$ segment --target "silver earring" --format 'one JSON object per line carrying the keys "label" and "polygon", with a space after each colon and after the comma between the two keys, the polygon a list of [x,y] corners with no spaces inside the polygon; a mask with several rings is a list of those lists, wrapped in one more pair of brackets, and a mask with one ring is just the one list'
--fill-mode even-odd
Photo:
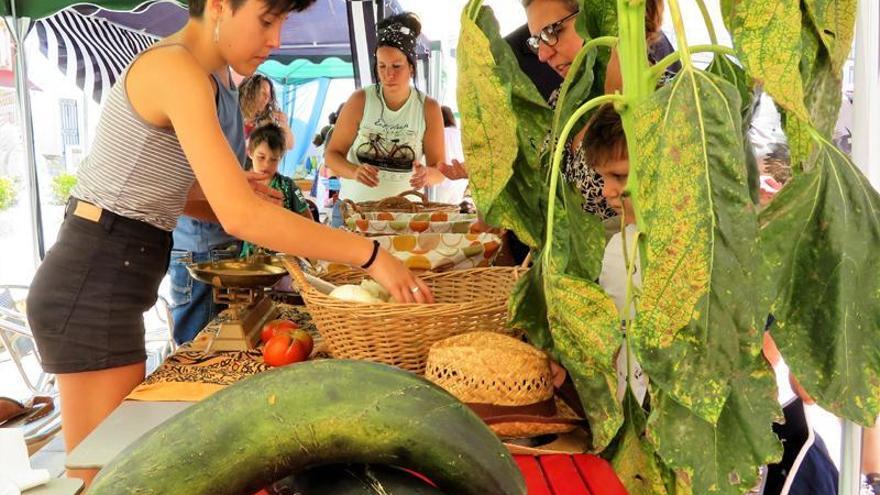
{"label": "silver earring", "polygon": [[220,39],[220,21],[219,18],[215,24],[213,32],[213,41],[214,43],[218,43]]}

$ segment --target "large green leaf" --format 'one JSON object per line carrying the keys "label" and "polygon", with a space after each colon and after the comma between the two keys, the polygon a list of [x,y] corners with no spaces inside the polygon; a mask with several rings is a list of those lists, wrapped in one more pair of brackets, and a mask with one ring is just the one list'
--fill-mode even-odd
{"label": "large green leaf", "polygon": [[508,305],[510,317],[510,327],[525,330],[530,343],[539,348],[552,351],[553,343],[548,320],[546,299],[544,295],[543,278],[543,265],[540,252],[534,259],[534,263],[531,269],[522,277],[518,281],[509,300]]}
{"label": "large green leaf", "polygon": [[460,80],[457,94],[461,112],[462,128],[462,140],[475,202],[480,209],[489,210],[512,174],[512,164],[517,155],[516,136],[516,120],[508,88],[495,72],[495,61],[489,49],[489,41],[473,20],[464,15],[461,19],[461,34],[458,47],[458,61]]}
{"label": "large green leaf", "polygon": [[616,434],[623,421],[623,412],[617,398],[617,376],[614,364],[615,354],[622,341],[620,318],[613,302],[598,285],[589,280],[564,274],[544,272],[544,289],[548,305],[547,309],[553,342],[553,353],[568,371],[577,390],[589,422],[594,449],[601,451],[609,444]]}
{"label": "large green leaf", "polygon": [[809,170],[815,163],[818,149],[812,137],[812,128],[816,128],[822,135],[831,136],[835,125],[841,103],[841,72],[834,69],[827,50],[823,45],[813,25],[805,18],[801,34],[803,49],[800,70],[805,89],[805,103],[810,114],[810,122],[805,122],[792,115],[784,114],[784,127],[789,143],[791,158],[796,170]]}
{"label": "large green leaf", "polygon": [[615,473],[624,485],[629,495],[675,495],[668,490],[664,482],[663,468],[652,446],[644,437],[646,429],[647,416],[630,391],[627,391],[624,401],[625,423],[622,429],[620,439],[611,461]]}
{"label": "large green leaf", "polygon": [[858,0],[803,0],[810,18],[827,51],[830,55],[832,72],[840,74],[852,48],[855,20]]}
{"label": "large green leaf", "polygon": [[808,121],[808,113],[804,103],[804,87],[798,71],[801,51],[801,17],[800,0],[722,0],[722,10],[726,25],[733,39],[734,46],[749,75],[769,93],[777,104],[804,121]]}
{"label": "large green leaf", "polygon": [[679,481],[690,486],[693,494],[742,494],[755,486],[759,479],[759,467],[778,459],[781,454],[781,447],[770,426],[781,414],[776,398],[775,375],[759,354],[753,357],[750,371],[737,374],[716,426],[706,422],[661,391],[655,394],[652,412],[648,422],[648,436],[663,460],[677,472]]}
{"label": "large green leaf", "polygon": [[[534,213],[540,211],[540,202],[545,189],[540,160],[540,144],[550,127],[551,111],[527,76],[521,72],[514,54],[499,32],[497,23],[490,9],[483,7],[476,11],[476,22],[469,15],[475,2],[471,0],[464,10],[459,48],[459,107],[462,112],[464,146],[475,199],[487,222],[513,230],[522,241],[534,248],[538,246],[543,233],[543,220]],[[501,134],[500,138],[493,139],[494,134]]]}
{"label": "large green leaf", "polygon": [[635,177],[634,205],[639,217],[639,230],[644,233],[642,287],[633,334],[637,355],[649,377],[673,398],[712,425],[718,420],[730,391],[729,380],[739,365],[739,333],[758,331],[757,289],[753,273],[758,263],[756,250],[757,220],[748,189],[741,134],[740,101],[736,88],[716,76],[685,67],[675,80],[638,104],[634,110],[634,139],[638,168],[630,171],[630,178]]}
{"label": "large green leaf", "polygon": [[875,251],[880,244],[880,197],[850,159],[825,140],[820,142],[819,158],[814,170],[794,178],[761,214],[761,249],[764,256],[764,272],[770,276],[775,292],[773,312],[778,321],[773,334],[782,354],[802,385],[822,406],[838,415],[866,425],[873,423],[880,411],[880,275],[880,258]]}
{"label": "large green leaf", "polygon": [[751,122],[756,100],[756,91],[751,88],[752,85],[742,67],[732,61],[725,55],[716,55],[706,71],[714,74],[722,78],[736,87],[741,99],[740,111],[742,118],[742,124],[743,146],[746,159],[746,165],[750,195],[753,203],[758,204],[759,200],[759,186],[760,174],[751,144],[746,136],[751,126]]}
{"label": "large green leaf", "polygon": [[590,38],[595,38],[603,36],[616,36],[618,31],[617,14],[617,0],[579,0],[581,15],[578,19],[583,19],[583,27]]}

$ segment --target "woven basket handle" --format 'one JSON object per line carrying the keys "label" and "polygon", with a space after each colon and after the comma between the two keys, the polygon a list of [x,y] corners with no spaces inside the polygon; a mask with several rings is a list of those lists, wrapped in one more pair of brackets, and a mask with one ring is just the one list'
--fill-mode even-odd
{"label": "woven basket handle", "polygon": [[427,206],[429,202],[425,194],[420,191],[414,189],[412,190],[405,191],[397,195],[399,197],[404,197],[412,195],[418,197],[422,202],[424,206]]}
{"label": "woven basket handle", "polygon": [[353,212],[360,214],[362,213],[360,208],[356,203],[351,200],[346,198],[342,200],[342,203],[347,206],[351,208]]}
{"label": "woven basket handle", "polygon": [[299,289],[300,293],[307,292],[318,292],[306,279],[299,264],[298,258],[288,255],[280,255],[279,257],[283,265],[295,281]]}

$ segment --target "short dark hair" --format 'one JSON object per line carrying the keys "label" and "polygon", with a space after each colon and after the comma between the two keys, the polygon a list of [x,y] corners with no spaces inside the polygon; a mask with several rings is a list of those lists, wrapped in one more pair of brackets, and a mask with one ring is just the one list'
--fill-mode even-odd
{"label": "short dark hair", "polygon": [[453,112],[451,108],[445,105],[441,107],[441,112],[443,119],[444,124],[444,128],[449,127],[456,127],[456,120]]}
{"label": "short dark hair", "polygon": [[248,145],[248,151],[253,152],[261,143],[266,143],[273,152],[283,152],[285,149],[285,138],[284,133],[280,126],[272,123],[268,123],[257,128],[250,134]]}
{"label": "short dark hair", "polygon": [[[269,12],[274,13],[301,12],[313,4],[317,0],[260,0],[265,4]],[[205,7],[209,0],[188,0],[189,10],[190,16],[194,18],[201,18],[204,13]],[[234,12],[249,0],[230,0]]]}
{"label": "short dark hair", "polygon": [[582,145],[588,165],[594,169],[613,160],[628,158],[627,142],[620,116],[615,110],[612,104],[605,104],[598,109],[588,122]]}

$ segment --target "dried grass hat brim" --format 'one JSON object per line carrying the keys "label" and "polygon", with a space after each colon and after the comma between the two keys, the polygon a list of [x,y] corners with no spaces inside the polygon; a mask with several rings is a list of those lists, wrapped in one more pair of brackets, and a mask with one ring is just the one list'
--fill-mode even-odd
{"label": "dried grass hat brim", "polygon": [[449,338],[435,344],[429,352],[426,370],[426,377],[447,390],[473,409],[496,434],[502,437],[519,438],[567,432],[586,422],[554,393],[552,374],[547,354],[517,339],[496,333],[474,332]]}
{"label": "dried grass hat brim", "polygon": [[500,438],[525,438],[551,434],[567,433],[585,424],[585,420],[581,418],[557,395],[552,398],[554,413],[550,415],[536,415],[516,414],[496,416],[484,416],[477,411],[481,418]]}

